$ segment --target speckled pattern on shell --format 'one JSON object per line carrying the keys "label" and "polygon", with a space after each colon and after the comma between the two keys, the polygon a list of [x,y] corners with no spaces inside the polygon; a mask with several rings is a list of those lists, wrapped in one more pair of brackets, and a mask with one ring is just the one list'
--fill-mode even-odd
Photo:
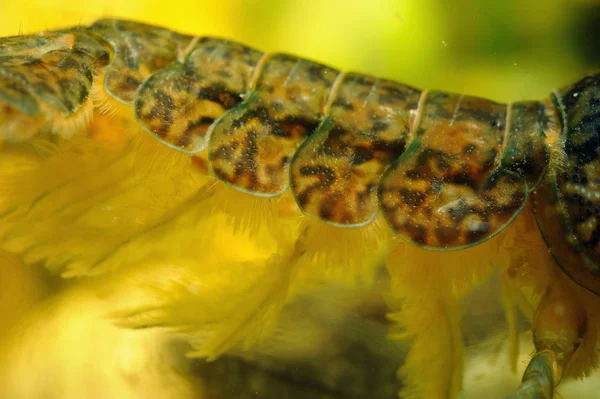
{"label": "speckled pattern on shell", "polygon": [[136,94],[141,84],[154,73],[167,67],[184,55],[184,51],[192,39],[192,36],[185,35],[166,29],[137,22],[112,19],[104,19],[96,22],[88,28],[89,32],[99,36],[112,46],[113,56],[112,61],[106,71],[104,85],[107,93],[127,106],[133,106]]}
{"label": "speckled pattern on shell", "polygon": [[358,74],[346,74],[335,91],[331,107],[326,120],[304,143],[294,156],[291,167],[291,187],[299,207],[305,213],[327,222],[345,226],[363,225],[371,221],[378,212],[377,185],[382,174],[405,150],[418,105],[421,92],[410,87],[394,82]]}
{"label": "speckled pattern on shell", "polygon": [[282,194],[289,186],[289,164],[292,157],[305,138],[314,132],[324,116],[326,103],[332,86],[339,72],[331,68],[309,61],[286,55],[276,54],[269,57],[264,64],[253,91],[245,101],[225,114],[216,124],[209,142],[208,150],[212,171],[219,178],[235,188],[261,196],[274,196]]}
{"label": "speckled pattern on shell", "polygon": [[[268,197],[279,196],[290,187],[300,209],[306,214],[336,226],[357,227],[371,222],[380,209],[397,235],[410,242],[433,249],[457,249],[477,244],[500,232],[518,213],[549,167],[550,157],[545,131],[557,129],[557,110],[551,102],[519,102],[508,106],[482,99],[435,91],[426,93],[401,84],[356,73],[344,74],[327,66],[286,54],[266,54],[226,39],[197,38],[138,22],[103,18],[89,27],[0,39],[0,122],[15,120],[14,111],[42,121],[41,114],[51,108],[67,116],[76,113],[88,99],[95,76],[103,76],[105,93],[134,108],[136,120],[145,131],[172,149],[194,155],[207,149],[208,167],[216,177],[231,186],[253,195]],[[588,220],[576,228],[589,253],[598,235]],[[563,191],[582,189],[579,180],[564,180]],[[592,173],[593,161],[569,167]],[[567,149],[574,148],[583,135],[570,134]],[[595,99],[595,92],[582,92],[582,97]],[[28,119],[21,119],[13,126],[26,126]],[[579,208],[568,210],[567,215],[578,215]],[[595,210],[595,206],[582,208],[586,214]]]}
{"label": "speckled pattern on shell", "polygon": [[71,31],[52,32],[41,35],[18,36],[0,39],[0,101],[26,115],[34,117],[40,115],[42,104],[66,116],[76,113],[88,99],[92,88],[94,69],[108,61],[108,50],[79,30],[75,29]]}
{"label": "speckled pattern on shell", "polygon": [[596,74],[587,77],[572,85],[555,92],[553,98],[557,106],[562,112],[562,135],[565,141],[566,164],[556,169],[553,181],[546,183],[545,188],[534,195],[534,201],[538,222],[551,251],[561,267],[572,279],[593,292],[600,294],[600,75]]}
{"label": "speckled pattern on shell", "polygon": [[206,147],[207,132],[210,126],[229,109],[241,102],[250,85],[256,67],[263,53],[227,40],[208,38],[200,38],[183,63],[177,63],[151,76],[141,87],[135,101],[136,118],[146,131],[152,134],[166,144],[189,153],[198,153]]}
{"label": "speckled pattern on shell", "polygon": [[427,94],[415,132],[416,136],[409,148],[396,164],[387,171],[381,180],[379,192],[382,211],[396,234],[416,244],[426,247],[446,249],[473,245],[489,238],[504,228],[518,213],[525,203],[527,195],[526,183],[522,177],[499,167],[499,162],[506,125],[506,106],[483,99],[434,91]]}
{"label": "speckled pattern on shell", "polygon": [[543,177],[550,162],[550,152],[545,142],[545,133],[558,128],[558,120],[553,106],[544,102],[534,101],[526,101],[509,104],[510,110],[507,122],[509,126],[506,133],[505,144],[502,161],[504,167],[521,175],[526,179],[529,191],[533,190]]}

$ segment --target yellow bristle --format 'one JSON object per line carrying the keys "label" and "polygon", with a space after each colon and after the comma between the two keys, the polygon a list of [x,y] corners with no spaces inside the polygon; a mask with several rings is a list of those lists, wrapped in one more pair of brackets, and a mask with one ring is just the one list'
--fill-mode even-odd
{"label": "yellow bristle", "polygon": [[[41,116],[32,117],[22,113],[5,104],[0,104],[0,141],[17,142],[23,142],[29,140],[38,134],[48,131],[57,136],[64,139],[70,138],[77,134],[84,134],[87,128],[90,124],[94,116],[94,103],[91,96],[72,114],[66,116],[48,104],[40,102]],[[92,85],[92,93],[98,90]]]}
{"label": "yellow bristle", "polygon": [[[160,280],[142,283],[140,288],[147,293],[147,299],[113,314],[118,324],[131,328],[142,328],[152,326],[168,327],[191,335],[194,350],[189,356],[213,359],[228,350],[239,345],[249,346],[269,333],[288,297],[298,255],[291,232],[279,231],[277,242],[266,236],[256,240],[250,240],[223,226],[219,231],[220,239],[210,246],[210,250],[199,246],[190,246],[178,256],[168,256],[168,263],[172,265],[172,273],[156,276]],[[163,262],[162,257],[148,264]],[[264,242],[271,243],[264,247]]]}
{"label": "yellow bristle", "polygon": [[505,274],[502,281],[502,296],[508,333],[509,357],[509,361],[510,367],[513,372],[516,372],[518,358],[520,351],[519,339],[517,306],[522,302],[522,292],[513,284],[511,282]]}
{"label": "yellow bristle", "polygon": [[[6,249],[23,252],[26,262],[44,261],[50,269],[64,272],[69,276],[113,267],[106,260],[116,258],[113,254],[137,236],[163,222],[168,218],[205,183],[192,178],[190,157],[173,151],[138,130],[132,140],[115,144],[114,140],[108,142],[86,137],[75,138],[65,143],[56,155],[39,161],[34,168],[14,177],[5,187],[5,196],[10,199],[0,212],[2,244]],[[126,263],[127,259],[120,259],[118,263]]]}
{"label": "yellow bristle", "polygon": [[235,232],[253,235],[262,229],[269,229],[273,227],[276,222],[278,207],[281,197],[277,197],[265,198],[242,192],[234,188],[228,186],[224,183],[220,181],[216,181],[213,188],[214,193],[211,199],[212,206],[216,210],[220,211],[227,215],[230,224]]}
{"label": "yellow bristle", "polygon": [[84,134],[91,122],[94,116],[94,105],[91,99],[88,99],[73,115],[65,116],[57,112],[45,111],[46,117],[46,124],[49,126],[52,133],[64,139],[68,139],[77,134]]}
{"label": "yellow bristle", "polygon": [[[230,349],[240,346],[247,348],[269,334],[286,302],[297,292],[306,289],[305,285],[334,271],[348,279],[356,279],[355,272],[368,270],[372,281],[375,261],[387,242],[389,231],[381,219],[360,229],[339,229],[314,221],[306,220],[298,225],[294,219],[276,218],[275,212],[279,200],[261,198],[237,191],[219,182],[207,188],[209,208],[213,210],[212,216],[204,214],[197,221],[199,229],[211,233],[219,231],[219,239],[209,237],[199,242],[190,242],[178,253],[161,254],[150,263],[168,261],[176,272],[168,278],[142,284],[142,291],[146,291],[151,299],[127,307],[113,315],[119,325],[134,328],[157,326],[168,327],[191,335],[194,350],[189,356],[213,359]],[[177,218],[181,224],[167,227],[170,234],[178,232],[189,218],[182,215]],[[248,219],[240,224],[231,223],[232,219]],[[159,236],[166,232],[157,232],[156,240],[160,241]],[[239,234],[241,229],[250,234]]]}
{"label": "yellow bristle", "polygon": [[462,337],[459,326],[461,312],[460,307],[461,298],[470,292],[475,285],[483,282],[491,273],[495,264],[505,264],[510,258],[510,253],[504,245],[505,234],[501,234],[482,244],[460,251],[435,252],[423,249],[410,244],[401,243],[389,256],[388,267],[392,279],[391,304],[395,311],[391,316],[394,326],[390,337],[403,340],[413,338],[413,344],[405,363],[398,373],[408,384],[401,394],[408,398],[446,398],[456,396],[461,389],[464,351]]}
{"label": "yellow bristle", "polygon": [[392,320],[398,325],[403,325],[407,327],[397,337],[392,329],[391,338],[402,339],[409,337],[414,337],[411,349],[405,360],[405,364],[398,372],[400,377],[406,384],[401,393],[401,397],[409,399],[418,398],[442,399],[455,397],[461,391],[464,356],[464,344],[459,326],[460,316],[460,308],[455,298],[450,297],[444,298],[424,298],[408,300],[403,303],[401,311],[392,316]]}
{"label": "yellow bristle", "polygon": [[134,108],[121,102],[106,92],[104,86],[105,72],[94,77],[94,81],[91,89],[90,97],[93,103],[97,113],[110,117],[114,117],[134,121]]}
{"label": "yellow bristle", "polygon": [[510,297],[518,304],[521,311],[529,320],[533,320],[535,310],[551,279],[550,274],[552,269],[556,267],[554,259],[548,251],[547,247],[539,231],[531,207],[526,207],[504,234],[504,251],[510,251],[509,260],[497,263],[503,267],[505,283]]}
{"label": "yellow bristle", "polygon": [[374,221],[367,225],[356,228],[342,228],[323,223],[314,218],[305,215],[299,222],[299,231],[306,230],[306,252],[301,261],[301,274],[309,278],[313,275],[335,277],[344,281],[353,283],[372,284],[379,266],[384,262],[383,255],[389,248],[392,243],[392,232],[383,218],[380,214]]}
{"label": "yellow bristle", "polygon": [[[563,133],[562,125],[566,116],[564,113],[564,106],[560,103],[560,107],[555,108],[550,99],[546,99],[546,107],[549,109],[555,109],[559,112],[553,112],[546,115],[548,119],[548,128],[544,131],[545,141],[548,147],[550,154],[550,163],[547,170],[555,172],[546,174],[546,179],[549,180],[553,179],[555,174],[564,171],[568,161],[565,146],[567,135]],[[562,97],[558,96],[555,98],[559,99]],[[562,104],[562,99],[558,101]]]}

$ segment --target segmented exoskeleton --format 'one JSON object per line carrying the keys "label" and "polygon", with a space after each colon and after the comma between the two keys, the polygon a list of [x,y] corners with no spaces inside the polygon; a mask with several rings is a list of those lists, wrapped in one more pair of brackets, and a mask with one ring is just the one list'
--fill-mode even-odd
{"label": "segmented exoskeleton", "polygon": [[[600,160],[600,75],[591,75],[566,88],[553,92],[546,100],[500,104],[480,98],[437,91],[423,91],[395,82],[355,73],[347,73],[291,55],[267,54],[224,39],[193,37],[135,22],[107,19],[90,26],[0,40],[0,138],[7,142],[25,141],[42,131],[69,137],[83,128],[93,114],[92,93],[101,81],[105,93],[124,107],[132,107],[138,125],[166,146],[200,160],[206,154],[207,167],[215,177],[235,189],[254,196],[273,198],[290,191],[299,209],[308,216],[335,227],[358,228],[372,223],[380,212],[398,238],[429,250],[450,251],[476,246],[502,232],[530,202],[543,237],[556,263],[572,280],[596,296],[600,295]],[[557,383],[590,327],[589,310],[568,283],[550,284],[539,305],[534,324],[536,351],[516,397],[551,397]],[[297,244],[290,262],[306,251]]]}

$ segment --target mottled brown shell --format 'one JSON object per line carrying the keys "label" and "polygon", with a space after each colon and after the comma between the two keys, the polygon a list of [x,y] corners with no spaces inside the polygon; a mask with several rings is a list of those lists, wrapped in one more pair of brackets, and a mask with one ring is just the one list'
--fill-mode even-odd
{"label": "mottled brown shell", "polygon": [[359,74],[347,74],[335,89],[327,118],[299,149],[292,160],[290,180],[292,191],[300,208],[303,212],[326,222],[347,227],[367,224],[375,217],[379,209],[377,187],[382,174],[405,150],[420,98],[420,91],[398,83]]}
{"label": "mottled brown shell", "polygon": [[40,115],[40,101],[66,116],[75,113],[89,97],[93,80],[93,73],[102,57],[107,60],[107,50],[81,32],[54,32],[39,36],[22,36],[0,40],[0,74],[1,78],[0,95],[2,102],[30,116]]}
{"label": "mottled brown shell", "polygon": [[556,110],[552,105],[545,102],[533,101],[526,101],[509,104],[507,122],[508,126],[503,151],[502,165],[506,168],[517,173],[526,179],[529,191],[534,190],[544,175],[550,162],[550,152],[546,144],[546,132],[557,130],[557,123]]}
{"label": "mottled brown shell", "polygon": [[46,122],[51,123],[50,119],[59,116],[66,119],[78,113],[90,97],[95,69],[105,66],[109,58],[109,50],[81,29],[52,32],[37,35],[19,36],[0,39],[0,138],[4,137],[11,140],[18,140],[29,137]]}
{"label": "mottled brown shell", "polygon": [[29,117],[20,121],[23,126],[51,109],[68,116],[78,111],[90,94],[94,74],[104,73],[104,90],[111,96],[134,109],[136,119],[143,129],[168,147],[192,155],[207,149],[209,168],[216,177],[236,189],[258,196],[271,197],[280,195],[290,187],[300,209],[306,214],[336,226],[355,227],[369,223],[380,210],[398,236],[412,243],[434,249],[457,249],[476,244],[500,232],[521,210],[529,194],[545,174],[550,157],[544,132],[553,128],[553,105],[541,102],[524,102],[504,105],[477,98],[440,92],[423,92],[401,84],[360,74],[345,74],[324,65],[285,54],[268,55],[224,39],[196,38],[142,23],[105,18],[86,28],[54,32],[34,37],[0,39],[0,122],[18,112]]}
{"label": "mottled brown shell", "polygon": [[248,91],[257,65],[262,56],[261,52],[227,40],[208,38],[200,38],[183,63],[176,63],[168,68],[152,75],[141,87],[135,101],[136,118],[145,130],[167,145],[184,152],[194,154],[202,151],[206,148],[207,133],[210,126],[229,109],[241,102]]}
{"label": "mottled brown shell", "polygon": [[553,99],[562,116],[562,129],[561,133],[566,157],[562,165],[553,172],[553,179],[534,194],[534,204],[539,226],[553,255],[563,270],[576,282],[591,291],[600,295],[600,75],[592,75],[571,86],[553,93]]}
{"label": "mottled brown shell", "polygon": [[192,38],[167,29],[132,21],[112,19],[101,19],[88,28],[89,32],[102,38],[112,47],[113,54],[112,61],[105,72],[104,87],[107,93],[125,105],[133,106],[136,94],[142,83],[154,73],[167,67],[183,55]]}
{"label": "mottled brown shell", "polygon": [[491,237],[499,232],[519,213],[527,200],[527,185],[523,177],[498,166],[506,127],[506,106],[478,98],[440,92],[430,92],[423,103],[414,141],[394,166],[389,169],[382,178],[379,189],[379,195],[382,212],[398,236],[427,248],[454,249],[476,244]]}
{"label": "mottled brown shell", "polygon": [[215,125],[208,146],[210,165],[215,176],[236,188],[260,196],[276,196],[282,194],[289,186],[289,162],[303,140],[313,132],[322,120],[330,90],[339,72],[331,68],[309,61],[286,55],[277,54],[269,57],[264,63],[253,92],[243,103],[226,113]]}

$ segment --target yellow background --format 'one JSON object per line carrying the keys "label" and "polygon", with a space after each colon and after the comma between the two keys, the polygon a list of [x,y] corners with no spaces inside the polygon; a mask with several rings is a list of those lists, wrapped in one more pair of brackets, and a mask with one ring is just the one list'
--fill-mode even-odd
{"label": "yellow background", "polygon": [[343,69],[363,72],[400,81],[422,88],[434,88],[483,96],[502,101],[536,98],[546,95],[552,88],[568,83],[593,67],[600,51],[592,47],[595,21],[599,19],[598,2],[589,0],[370,0],[186,0],[182,1],[134,0],[75,1],[71,0],[0,0],[0,35],[5,36],[79,24],[86,24],[101,16],[113,16],[140,20],[199,35],[214,35],[231,38],[265,51],[284,51],[304,56]]}

